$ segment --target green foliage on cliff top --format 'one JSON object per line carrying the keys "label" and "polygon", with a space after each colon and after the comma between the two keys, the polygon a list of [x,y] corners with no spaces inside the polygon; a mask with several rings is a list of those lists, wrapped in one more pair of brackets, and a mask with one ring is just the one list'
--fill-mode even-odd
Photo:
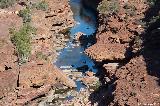
{"label": "green foliage on cliff top", "polygon": [[99,4],[98,9],[99,13],[103,14],[107,14],[108,16],[108,14],[117,13],[119,9],[119,4],[118,0],[104,0]]}
{"label": "green foliage on cliff top", "polygon": [[46,10],[48,9],[48,5],[47,2],[43,1],[40,2],[35,5],[35,6],[37,10],[47,11]]}
{"label": "green foliage on cliff top", "polygon": [[0,8],[3,8],[1,9],[6,8],[15,4],[17,0],[0,0]]}
{"label": "green foliage on cliff top", "polygon": [[16,46],[16,53],[18,54],[19,62],[22,63],[26,62],[31,52],[31,34],[35,33],[35,28],[31,27],[29,24],[25,24],[19,29],[21,30],[17,31],[13,28],[10,29],[11,39],[12,43]]}
{"label": "green foliage on cliff top", "polygon": [[32,21],[31,20],[31,11],[29,7],[27,7],[22,10],[20,10],[18,15],[21,17],[22,17],[24,23]]}
{"label": "green foliage on cliff top", "polygon": [[48,58],[46,55],[41,52],[37,52],[36,54],[36,58],[44,60],[47,60]]}
{"label": "green foliage on cliff top", "polygon": [[125,9],[127,15],[132,16],[136,15],[136,7],[134,5],[130,4],[127,4],[127,2],[123,8]]}

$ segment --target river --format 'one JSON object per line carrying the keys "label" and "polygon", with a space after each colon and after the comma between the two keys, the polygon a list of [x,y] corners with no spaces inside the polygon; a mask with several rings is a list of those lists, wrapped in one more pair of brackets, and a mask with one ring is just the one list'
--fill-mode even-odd
{"label": "river", "polygon": [[[67,43],[65,48],[59,51],[59,55],[56,62],[53,63],[62,70],[70,70],[80,72],[82,72],[82,76],[80,77],[83,77],[83,74],[87,71],[91,71],[95,73],[97,73],[98,70],[93,60],[87,56],[84,52],[86,48],[87,48],[95,43],[95,35],[97,28],[97,16],[96,12],[92,9],[83,5],[82,1],[80,0],[70,0],[70,3],[71,9],[74,15],[73,15],[75,22],[76,20],[76,25],[69,30],[70,34],[69,32],[70,39]],[[85,88],[85,85],[80,81],[76,79],[74,79],[77,85],[76,91],[80,92],[81,88]],[[84,35],[82,35],[82,39],[79,41],[75,41],[75,37],[78,32],[84,33]]]}

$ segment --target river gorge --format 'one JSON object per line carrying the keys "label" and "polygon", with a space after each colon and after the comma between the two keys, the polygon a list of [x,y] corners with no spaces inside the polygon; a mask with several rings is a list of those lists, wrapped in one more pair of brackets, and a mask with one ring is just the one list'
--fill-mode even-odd
{"label": "river gorge", "polygon": [[0,106],[159,106],[160,102],[160,73],[159,69],[160,63],[160,45],[160,20],[159,16],[160,10],[160,0],[0,0],[0,83]]}

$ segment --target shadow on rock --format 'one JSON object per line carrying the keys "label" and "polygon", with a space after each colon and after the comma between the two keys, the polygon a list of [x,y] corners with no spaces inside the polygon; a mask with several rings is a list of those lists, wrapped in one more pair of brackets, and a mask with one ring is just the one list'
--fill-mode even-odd
{"label": "shadow on rock", "polygon": [[[160,13],[159,15],[160,9],[160,1],[158,0],[156,0],[154,4],[154,5],[151,6],[146,12],[145,17],[143,21],[146,22],[147,28],[144,35],[143,36],[143,40],[144,40],[143,44],[144,48],[142,50],[142,54],[145,59],[146,64],[148,73],[149,75],[154,76],[158,78],[160,78],[160,69],[159,71],[160,67]],[[159,83],[160,85],[160,80],[158,81]]]}
{"label": "shadow on rock", "polygon": [[86,36],[87,35],[83,36],[82,36],[79,38],[81,46],[85,47],[83,48],[85,49],[94,44],[95,44],[96,40],[96,36],[93,34],[94,35],[90,35]]}
{"label": "shadow on rock", "polygon": [[99,80],[101,84],[95,91],[91,93],[89,99],[91,102],[91,106],[94,106],[96,104],[98,106],[107,106],[112,100],[113,102],[114,97],[113,97],[112,93],[115,89],[115,85],[111,83],[114,83],[109,79],[108,79],[105,69],[102,68],[102,70],[101,68],[97,74],[97,77],[99,77]]}
{"label": "shadow on rock", "polygon": [[[143,44],[143,48],[134,54],[128,54],[128,51],[133,51],[132,48],[132,47],[134,44],[134,42],[131,42],[125,54],[126,56],[128,55],[132,57],[129,57],[124,65],[118,72],[125,72],[125,67],[128,73],[130,71],[131,74],[133,72],[133,75],[132,75],[127,78],[135,76],[133,77],[134,80],[140,79],[133,70],[140,69],[136,71],[134,71],[143,75],[143,72],[139,72],[144,70],[145,73],[146,71],[146,70],[143,66],[143,64],[140,64],[139,65],[137,61],[134,65],[133,62],[138,60],[139,61],[138,59],[133,60],[135,59],[132,58],[137,57],[142,54],[146,64],[147,69],[147,73],[150,75],[158,78],[158,82],[160,86],[160,1],[158,0],[156,0],[154,4],[148,8],[149,9],[145,12],[145,16],[143,20],[142,21],[146,23],[146,28],[142,34],[139,35],[142,36]],[[116,102],[113,102],[114,98],[118,98],[120,100],[125,96],[120,94],[125,94],[128,95],[126,96],[127,98],[129,94],[127,93],[128,88],[125,88],[121,93],[120,90],[120,89],[124,89],[121,87],[127,87],[126,83],[125,82],[123,83],[123,81],[129,81],[126,79],[127,80],[122,80],[126,78],[122,78],[121,73],[118,75],[124,85],[118,87],[120,88],[118,90],[116,87],[117,91],[115,91],[116,84],[114,83],[116,79],[106,84],[105,80],[104,78],[108,75],[104,72],[107,70],[102,69],[101,74],[104,76],[100,76],[100,81],[102,82],[102,86],[101,86],[90,95],[89,100],[91,101],[92,105],[97,104],[99,105],[97,106],[106,106],[110,104],[111,102],[115,104],[113,105],[116,105]],[[142,95],[145,95],[145,92],[151,92],[153,91],[148,91],[147,90],[143,92],[141,90]],[[149,77],[149,81],[152,81],[153,84],[153,82],[152,78]],[[119,97],[115,97],[116,94],[117,94],[119,93]],[[124,104],[127,100],[122,100]],[[119,92],[114,95],[112,94],[115,92]],[[140,86],[144,84],[138,83]],[[143,87],[139,89],[145,90]],[[125,66],[128,62],[128,66],[129,67]],[[135,95],[133,92],[132,96],[136,96]],[[137,101],[135,100],[134,99],[130,102],[132,103],[132,101]],[[140,34],[134,34],[137,36]],[[142,66],[142,70],[141,68],[138,68]],[[125,75],[123,76],[129,76],[127,75],[129,74]],[[121,85],[119,82],[117,84]],[[130,87],[129,83],[128,86]],[[153,88],[155,87],[153,86],[152,86]],[[130,67],[129,69],[127,68]],[[119,100],[114,100],[117,101]],[[135,64],[135,68],[134,66]]]}

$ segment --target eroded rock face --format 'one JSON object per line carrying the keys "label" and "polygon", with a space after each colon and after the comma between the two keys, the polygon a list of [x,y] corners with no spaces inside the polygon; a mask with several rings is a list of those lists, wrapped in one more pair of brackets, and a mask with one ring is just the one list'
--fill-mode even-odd
{"label": "eroded rock face", "polygon": [[[121,106],[126,105],[133,106],[149,104],[159,105],[160,101],[159,99],[160,91],[160,87],[157,81],[160,79],[149,74],[151,72],[149,72],[145,58],[142,56],[138,56],[134,58],[133,58],[125,65],[117,69],[115,68],[110,68],[106,63],[104,66],[106,70],[106,72],[108,76],[111,81],[116,81],[111,85],[114,85],[113,89],[112,87],[113,92],[111,93],[114,95],[109,95],[114,97],[114,99],[112,99],[108,105],[111,106],[115,105]],[[107,101],[107,97],[109,96],[106,96],[104,101]]]}
{"label": "eroded rock face", "polygon": [[[76,87],[75,82],[66,76],[62,71],[55,67],[52,63],[56,58],[57,54],[57,50],[62,49],[65,45],[67,34],[67,28],[73,26],[74,22],[70,8],[67,0],[63,0],[59,1],[55,0],[46,0],[49,6],[49,10],[45,11],[38,10],[34,9],[32,11],[32,20],[31,25],[37,29],[35,36],[32,36],[31,44],[32,48],[31,55],[27,63],[19,66],[17,61],[18,59],[15,52],[16,48],[11,42],[9,32],[9,28],[15,27],[18,30],[23,24],[22,19],[17,15],[18,11],[22,10],[25,6],[24,4],[23,6],[16,4],[12,7],[5,9],[0,10],[0,67],[0,105],[13,106],[21,106],[33,100],[34,99],[46,94],[53,87],[55,83],[61,83],[69,87]],[[36,0],[32,1],[37,2]],[[37,105],[37,102],[34,103]]]}
{"label": "eroded rock face", "polygon": [[[17,61],[17,56],[15,56],[14,52],[15,50],[13,45],[10,40],[9,31],[8,29],[12,27],[12,25],[16,25],[14,26],[18,28],[17,29],[22,25],[22,20],[15,14],[14,14],[11,12],[8,13],[8,12],[4,10],[0,10],[0,43],[0,98],[3,98],[7,96],[11,95],[12,92],[15,92],[17,86],[18,76],[18,70],[19,70],[18,66],[15,62]],[[7,98],[6,101],[10,101],[11,99]],[[2,104],[4,103],[0,102],[0,106]]]}
{"label": "eroded rock face", "polygon": [[65,44],[69,37],[68,32],[69,28],[73,26],[74,25],[73,14],[68,3],[68,0],[56,1],[58,0],[46,0],[46,1],[49,5],[48,9],[46,12],[34,9],[33,11],[32,18],[32,25],[37,29],[36,34],[37,35],[33,37],[32,44],[32,53],[34,56],[37,52],[41,52],[46,55],[49,59],[51,61],[55,60],[57,56],[56,51],[64,48]]}
{"label": "eroded rock face", "polygon": [[126,50],[124,45],[118,44],[113,44],[107,43],[109,44],[105,43],[106,44],[101,43],[101,44],[99,43],[98,45],[98,43],[90,47],[85,51],[87,55],[88,55],[93,59],[97,61],[108,60],[123,60],[125,58],[125,54]]}
{"label": "eroded rock face", "polygon": [[[123,60],[130,57],[133,49],[137,47],[136,46],[132,47],[132,46],[130,47],[136,36],[137,36],[143,32],[143,29],[140,24],[136,21],[140,19],[144,16],[143,12],[145,11],[146,6],[145,4],[141,5],[137,4],[138,1],[135,2],[131,0],[127,2],[127,5],[131,5],[132,7],[136,7],[137,10],[142,10],[140,11],[136,11],[135,9],[135,14],[131,14],[134,16],[130,16],[130,12],[129,14],[127,9],[125,9],[126,2],[125,4],[123,1],[119,1],[119,4],[120,8],[118,13],[114,15],[108,16],[103,14],[99,14],[99,24],[98,31],[96,35],[97,41],[97,43],[90,47],[86,50],[86,54],[88,55],[97,61],[108,60]],[[125,18],[128,17],[130,18]]]}
{"label": "eroded rock face", "polygon": [[39,64],[35,62],[34,61],[31,65],[30,63],[20,67],[19,82],[19,87],[25,88],[36,87],[34,88],[39,87],[40,87],[46,84],[54,84],[54,82],[56,78],[55,76],[54,78],[54,73],[55,69],[54,71],[52,64],[48,65],[47,63],[43,63]]}
{"label": "eroded rock face", "polygon": [[[74,25],[74,21],[72,17],[72,13],[69,7],[68,1],[45,0],[48,2],[49,6],[49,10],[45,12],[38,10],[33,10],[32,21],[32,25],[37,29],[36,34],[33,38],[32,41],[32,55],[28,63],[25,64],[20,67],[19,82],[20,91],[18,95],[19,95],[20,99],[18,99],[18,104],[23,104],[39,96],[47,93],[56,82],[59,82],[71,88],[76,86],[75,82],[68,77],[60,70],[51,64],[55,59],[57,55],[55,51],[61,49],[64,47],[66,39],[67,38],[64,37],[69,36],[64,33],[61,33],[69,27],[71,27]],[[37,58],[37,53],[41,53],[39,54],[41,58]],[[42,58],[45,57],[47,58]]]}
{"label": "eroded rock face", "polygon": [[154,104],[158,105],[160,102],[159,98],[160,96],[160,88],[158,84],[157,83],[157,78],[149,75],[148,74],[145,61],[143,57],[141,56],[133,59],[127,64],[116,71],[116,76],[118,79],[116,82],[116,89],[114,94],[115,96],[114,103],[118,103],[118,105],[122,105],[126,104],[127,105],[139,105],[150,104]]}
{"label": "eroded rock face", "polygon": [[85,85],[93,85],[91,86],[96,85],[97,82],[98,84],[99,79],[97,77],[93,76],[91,77],[87,76],[83,78],[82,81]]}
{"label": "eroded rock face", "polygon": [[[140,38],[144,30],[143,25],[145,24],[140,21],[143,19],[148,7],[145,0],[117,0],[119,3],[119,12],[111,15],[99,14],[99,25],[98,30],[96,35],[97,43],[87,49],[85,53],[95,60],[102,63],[105,69],[106,75],[109,79],[107,82],[109,82],[108,89],[102,93],[108,92],[106,96],[105,94],[104,100],[100,101],[99,105],[103,105],[105,103],[110,106],[132,106],[155,105],[155,106],[160,104],[160,88],[158,83],[159,81],[159,73],[156,64],[159,65],[159,59],[157,55],[159,52],[158,50],[154,50],[151,49],[152,53],[156,52],[154,56],[148,56],[152,54],[146,54],[151,50],[145,47],[145,52],[144,50],[142,54],[136,51],[142,50],[142,41]],[[158,41],[152,39],[151,42],[153,41],[154,43]],[[148,45],[152,46],[154,45],[146,42]],[[157,37],[153,37],[153,39],[155,38]]]}
{"label": "eroded rock face", "polygon": [[[0,30],[1,28],[0,33],[0,72],[2,72],[8,70],[12,70],[10,71],[16,70],[17,66],[17,64],[15,63],[17,60],[17,58],[15,54],[14,54],[15,49],[13,45],[10,40],[9,32],[9,28],[12,28],[14,24],[14,26],[18,29],[22,24],[22,19],[15,14],[12,13],[12,14],[5,11],[5,10],[1,11],[3,10],[0,10]],[[4,14],[4,11],[6,12]]]}

